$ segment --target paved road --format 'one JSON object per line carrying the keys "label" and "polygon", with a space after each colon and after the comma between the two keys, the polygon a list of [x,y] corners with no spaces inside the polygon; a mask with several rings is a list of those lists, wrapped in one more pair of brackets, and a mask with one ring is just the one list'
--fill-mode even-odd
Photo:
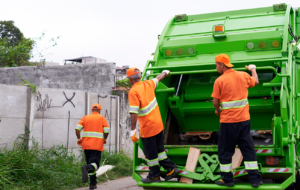
{"label": "paved road", "polygon": [[[143,188],[142,187],[138,187],[136,181],[130,177],[125,177],[127,178],[123,178],[115,180],[109,181],[105,183],[97,185],[97,189],[110,190],[143,190]],[[85,188],[74,189],[77,190],[89,190],[89,187],[83,187]]]}
{"label": "paved road", "polygon": [[[143,190],[143,188],[142,187],[138,187],[136,181],[130,176],[131,177],[122,178],[115,180],[109,181],[105,183],[97,185],[97,189],[100,190]],[[77,190],[89,190],[89,187],[83,187],[85,188],[74,189]],[[271,183],[272,183],[271,180],[264,180],[264,182]],[[159,188],[155,188],[152,190],[159,190]],[[145,173],[144,175],[140,175],[143,177],[146,177]],[[234,181],[238,181],[240,180],[236,180]],[[176,180],[175,178],[174,180]]]}

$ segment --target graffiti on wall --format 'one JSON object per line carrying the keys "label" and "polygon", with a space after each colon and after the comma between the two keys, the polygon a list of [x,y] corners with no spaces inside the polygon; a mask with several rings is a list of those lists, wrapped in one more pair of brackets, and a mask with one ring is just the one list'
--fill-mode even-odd
{"label": "graffiti on wall", "polygon": [[[50,98],[48,94],[45,94],[45,98],[43,100],[42,95],[39,91],[36,99],[37,101],[36,107],[37,105],[37,112],[42,112],[42,126],[41,136],[42,144],[42,148],[44,148],[44,115],[47,110],[47,109],[54,108],[61,108],[65,106],[68,103],[73,104],[71,105],[75,108],[76,107],[72,100],[75,96],[76,94],[74,91],[73,94],[69,99],[68,97],[64,91],[63,90],[63,94],[66,100],[61,106],[56,106],[50,105],[53,103],[51,98]],[[67,150],[69,146],[69,137],[70,123],[70,119],[71,113],[69,109],[68,114],[68,124],[67,129],[68,127],[66,140],[67,142]]]}

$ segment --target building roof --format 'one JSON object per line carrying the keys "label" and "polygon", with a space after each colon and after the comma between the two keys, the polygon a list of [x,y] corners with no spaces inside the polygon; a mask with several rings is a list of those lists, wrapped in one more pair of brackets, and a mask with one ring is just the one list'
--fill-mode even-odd
{"label": "building roof", "polygon": [[63,61],[72,61],[82,63],[82,60],[85,59],[89,59],[93,58],[102,60],[106,62],[106,60],[99,58],[91,56],[84,56],[86,57],[82,57],[70,59],[66,59]]}

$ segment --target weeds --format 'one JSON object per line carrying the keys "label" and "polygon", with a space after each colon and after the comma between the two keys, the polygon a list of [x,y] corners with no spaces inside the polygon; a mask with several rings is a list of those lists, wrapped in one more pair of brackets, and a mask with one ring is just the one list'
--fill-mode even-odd
{"label": "weeds", "polygon": [[[58,146],[54,147],[49,150],[40,149],[36,146],[29,150],[24,147],[19,145],[12,150],[3,149],[0,153],[0,189],[9,189],[36,190],[40,189],[47,190],[72,189],[79,187],[87,186],[88,184],[82,183],[80,166],[85,165],[84,159],[77,159],[73,153],[67,153],[67,149],[62,146]],[[105,174],[97,178],[98,183],[104,182],[108,180],[111,180],[121,177],[132,175],[132,160],[123,153],[114,153],[102,152],[101,165],[105,159],[104,165],[108,164],[116,166],[112,170],[107,172],[108,179],[106,178]]]}

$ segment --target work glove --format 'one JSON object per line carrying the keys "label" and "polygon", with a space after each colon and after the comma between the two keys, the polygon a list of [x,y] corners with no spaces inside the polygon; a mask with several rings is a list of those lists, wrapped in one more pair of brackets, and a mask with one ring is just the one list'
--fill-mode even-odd
{"label": "work glove", "polygon": [[218,117],[222,111],[221,107],[220,108],[221,111],[219,112],[215,111],[215,113]]}
{"label": "work glove", "polygon": [[245,66],[250,72],[252,68],[256,69],[256,65],[252,64],[248,65],[250,66]]}
{"label": "work glove", "polygon": [[134,142],[136,142],[140,139],[136,136],[136,130],[131,130],[130,133],[131,140]]}
{"label": "work glove", "polygon": [[104,139],[104,144],[106,144],[106,139]]}
{"label": "work glove", "polygon": [[80,146],[82,146],[82,139],[81,139],[77,141],[77,144]]}
{"label": "work glove", "polygon": [[169,75],[170,71],[171,70],[163,70],[162,73],[166,73],[168,77],[169,76],[171,75]]}

